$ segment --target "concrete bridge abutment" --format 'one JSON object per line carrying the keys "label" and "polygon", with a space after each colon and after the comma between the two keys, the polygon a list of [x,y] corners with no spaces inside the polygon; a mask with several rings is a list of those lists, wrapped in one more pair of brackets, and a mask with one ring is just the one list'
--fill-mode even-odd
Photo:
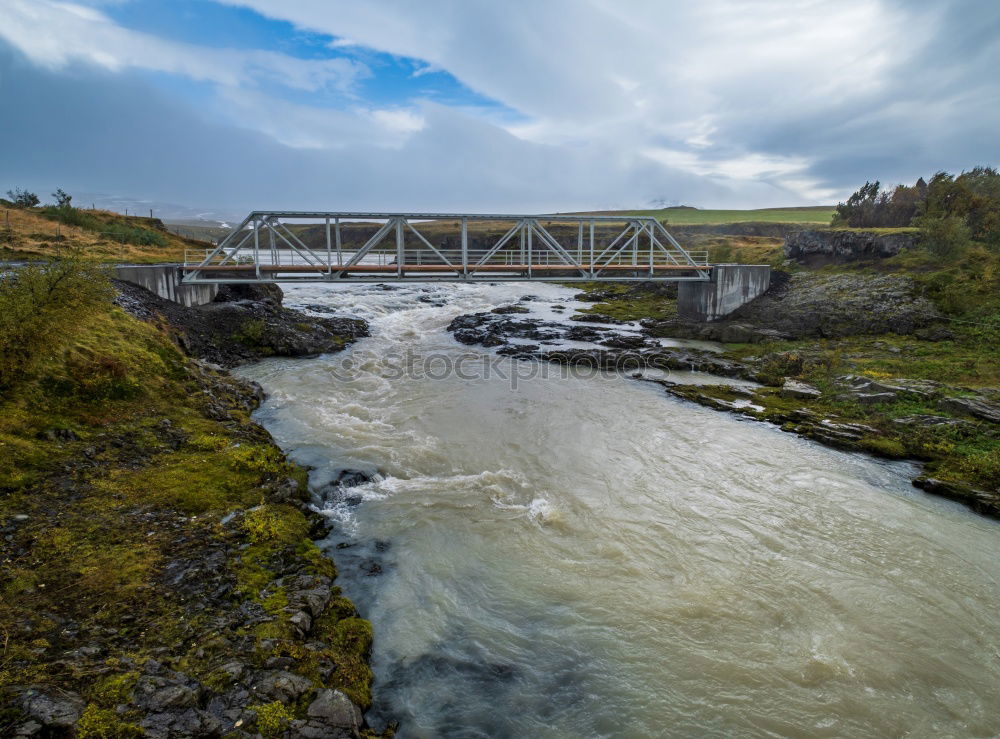
{"label": "concrete bridge abutment", "polygon": [[693,281],[678,283],[678,317],[691,320],[713,321],[723,317],[762,294],[768,289],[770,282],[770,267],[766,265],[717,264],[712,267],[710,281],[701,282]]}
{"label": "concrete bridge abutment", "polygon": [[141,286],[161,297],[188,307],[206,304],[212,302],[218,292],[219,285],[210,283],[194,284],[180,283],[183,276],[181,264],[160,264],[156,265],[115,265],[115,277],[120,280]]}

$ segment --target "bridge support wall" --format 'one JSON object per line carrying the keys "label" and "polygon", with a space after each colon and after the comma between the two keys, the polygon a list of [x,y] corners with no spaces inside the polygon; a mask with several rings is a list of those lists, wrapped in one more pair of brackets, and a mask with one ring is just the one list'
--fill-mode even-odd
{"label": "bridge support wall", "polygon": [[705,282],[680,282],[678,288],[678,315],[682,318],[704,321],[713,321],[723,317],[765,292],[770,285],[770,267],[766,265],[745,265],[723,264],[712,266],[711,281]]}
{"label": "bridge support wall", "polygon": [[181,284],[182,272],[180,265],[172,264],[129,266],[121,265],[115,267],[116,278],[145,288],[161,297],[188,307],[210,303],[218,292],[219,286],[215,284]]}

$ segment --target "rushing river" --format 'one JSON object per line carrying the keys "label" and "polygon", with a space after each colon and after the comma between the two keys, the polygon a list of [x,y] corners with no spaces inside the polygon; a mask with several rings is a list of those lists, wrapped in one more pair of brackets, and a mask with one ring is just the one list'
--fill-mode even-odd
{"label": "rushing river", "polygon": [[507,304],[528,292],[544,299],[531,305],[567,304],[574,291],[551,285],[494,285],[290,287],[285,303],[367,318],[374,334],[341,354],[308,360],[270,360],[245,369],[270,395],[257,417],[296,460],[313,468],[312,483],[320,490],[344,468],[380,473],[325,511],[337,524],[325,544],[340,565],[340,583],[374,625],[375,726],[391,718],[401,721],[400,737],[797,736],[996,736],[1000,731],[1000,526],[910,487],[913,467],[829,449],[770,427],[674,399],[652,383],[508,360],[457,344],[444,329],[454,316]]}

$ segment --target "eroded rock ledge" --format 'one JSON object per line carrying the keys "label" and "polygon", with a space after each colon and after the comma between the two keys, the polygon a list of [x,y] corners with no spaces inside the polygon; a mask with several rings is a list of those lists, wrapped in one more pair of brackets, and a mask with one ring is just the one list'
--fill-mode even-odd
{"label": "eroded rock ledge", "polygon": [[786,257],[813,267],[829,264],[850,262],[891,257],[906,249],[912,248],[917,244],[918,235],[915,230],[888,232],[840,229],[795,230],[785,236],[784,252]]}

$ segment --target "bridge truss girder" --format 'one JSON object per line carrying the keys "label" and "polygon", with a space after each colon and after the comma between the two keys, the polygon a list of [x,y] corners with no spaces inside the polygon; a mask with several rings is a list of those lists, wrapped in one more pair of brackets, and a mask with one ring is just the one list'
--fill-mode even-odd
{"label": "bridge truss girder", "polygon": [[[185,258],[184,283],[308,282],[465,281],[655,281],[709,280],[707,253],[685,250],[657,219],[647,216],[523,215],[253,211],[213,249]],[[509,225],[502,236],[469,249],[469,223],[500,227]],[[429,222],[455,231],[459,246],[450,248],[441,242],[435,244],[420,228]],[[343,239],[343,226],[357,227],[359,223],[379,226],[363,244],[348,248]],[[292,228],[307,225],[322,225],[322,246],[308,245]],[[565,230],[571,225],[576,238],[560,240],[552,231]],[[597,228],[605,231],[598,239]]]}

